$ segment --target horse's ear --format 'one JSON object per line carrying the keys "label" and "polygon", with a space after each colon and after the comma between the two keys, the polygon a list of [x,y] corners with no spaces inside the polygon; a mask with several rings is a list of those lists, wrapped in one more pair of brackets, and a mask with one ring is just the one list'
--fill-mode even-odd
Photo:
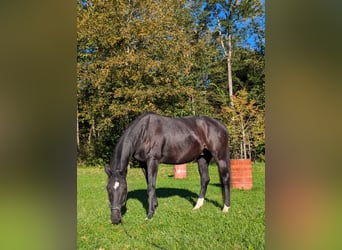
{"label": "horse's ear", "polygon": [[105,164],[104,169],[105,171],[109,178],[110,176],[111,178],[112,174],[113,174],[111,169],[110,169],[108,164]]}

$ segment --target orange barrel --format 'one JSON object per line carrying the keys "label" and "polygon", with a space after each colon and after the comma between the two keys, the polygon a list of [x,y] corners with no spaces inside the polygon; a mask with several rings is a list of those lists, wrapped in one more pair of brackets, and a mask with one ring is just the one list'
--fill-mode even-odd
{"label": "orange barrel", "polygon": [[174,165],[174,177],[177,179],[181,179],[186,178],[186,164],[180,164],[178,165]]}
{"label": "orange barrel", "polygon": [[230,160],[230,174],[231,172],[230,180],[231,188],[248,190],[252,188],[252,164],[250,159],[232,159],[234,160]]}

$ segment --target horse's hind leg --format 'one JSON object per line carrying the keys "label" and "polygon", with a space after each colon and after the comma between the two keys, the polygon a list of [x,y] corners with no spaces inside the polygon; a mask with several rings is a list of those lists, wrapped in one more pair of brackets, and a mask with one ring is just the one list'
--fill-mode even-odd
{"label": "horse's hind leg", "polygon": [[139,162],[140,168],[141,168],[146,180],[147,186],[148,184],[148,176],[147,167],[147,163],[145,162]]}
{"label": "horse's hind leg", "polygon": [[198,159],[198,167],[200,175],[201,181],[201,187],[199,195],[199,197],[195,206],[193,209],[198,209],[203,206],[205,196],[210,179],[208,171],[208,166],[211,157],[207,156],[209,157],[202,157]]}
{"label": "horse's hind leg", "polygon": [[222,186],[222,191],[224,199],[224,206],[222,211],[227,213],[230,206],[230,170],[229,172],[230,166],[230,162],[228,157],[224,157],[226,158],[223,160],[218,160],[216,161],[218,166],[221,184]]}

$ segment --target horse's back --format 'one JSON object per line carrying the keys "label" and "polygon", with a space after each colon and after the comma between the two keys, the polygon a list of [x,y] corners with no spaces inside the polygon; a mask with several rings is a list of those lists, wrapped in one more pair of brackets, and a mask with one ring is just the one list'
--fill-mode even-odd
{"label": "horse's back", "polygon": [[228,132],[224,124],[217,120],[213,118],[206,116],[194,116],[178,117],[174,118],[163,116],[150,112],[146,113],[140,117],[140,120],[145,123],[147,123],[150,129],[153,124],[154,129],[161,130],[165,132],[168,131],[174,131],[174,133],[180,133],[185,131],[189,132],[193,132],[200,131],[206,134],[209,133],[215,134],[216,133],[221,134],[219,135],[228,137]]}
{"label": "horse's back", "polygon": [[175,143],[183,143],[186,141],[192,141],[196,144],[200,144],[200,145],[205,147],[210,146],[215,147],[215,150],[220,147],[227,147],[228,141],[228,131],[223,123],[213,118],[206,116],[193,116],[179,117],[173,118],[162,116],[152,113],[148,113],[145,117],[148,124],[145,128],[148,128],[147,134],[154,137],[159,137],[165,140],[171,141]]}

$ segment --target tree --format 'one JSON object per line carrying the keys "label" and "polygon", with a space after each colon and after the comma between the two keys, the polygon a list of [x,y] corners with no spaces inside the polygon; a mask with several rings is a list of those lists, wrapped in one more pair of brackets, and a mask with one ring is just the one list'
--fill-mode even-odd
{"label": "tree", "polygon": [[207,14],[207,18],[205,20],[214,31],[215,29],[215,37],[218,44],[221,48],[223,56],[226,60],[227,70],[227,85],[228,95],[230,99],[230,104],[233,108],[234,103],[232,97],[234,92],[233,89],[232,60],[234,47],[239,44],[245,42],[250,30],[257,29],[257,26],[261,24],[255,21],[255,20],[262,16],[263,12],[262,4],[260,0],[222,0],[220,1],[208,1],[208,2],[205,8]]}
{"label": "tree", "polygon": [[[144,0],[111,1],[97,0],[82,0],[78,3],[77,18],[77,99],[77,139],[79,160],[91,164],[100,163],[108,160],[116,142],[124,130],[132,120],[145,111],[151,111],[170,116],[199,115],[204,114],[222,119],[230,127],[232,114],[227,112],[226,107],[233,107],[228,103],[235,100],[232,96],[244,87],[247,91],[248,101],[253,100],[258,108],[256,112],[262,114],[264,107],[264,80],[263,27],[258,24],[257,19],[259,8],[252,9],[259,1],[202,1],[174,0],[166,1]],[[260,38],[252,49],[245,45],[249,33]],[[257,143],[255,135],[248,134],[252,152],[256,147],[261,148],[262,143]],[[227,78],[232,82],[227,85]],[[262,128],[263,121],[259,120]]]}
{"label": "tree", "polygon": [[[194,91],[195,87],[193,83],[189,81],[193,66],[194,58],[194,42],[191,9],[186,6],[186,1],[155,1],[151,0],[135,1],[115,1],[89,0],[78,4],[78,65],[78,116],[80,145],[88,145],[82,150],[92,158],[104,151],[104,146],[114,143],[121,131],[138,115],[145,111],[153,111],[171,116],[176,115],[187,115],[193,112]],[[116,136],[112,139],[108,140],[113,131]],[[109,158],[109,154],[98,157],[101,158]]]}
{"label": "tree", "polygon": [[249,98],[255,100],[257,105],[262,109],[266,108],[265,107],[265,59],[264,55],[256,49],[252,50],[247,48],[241,47],[237,47],[235,50],[234,56],[232,61],[233,65],[233,78],[235,85],[236,91],[244,89],[248,92]]}
{"label": "tree", "polygon": [[[223,107],[223,110],[227,112],[229,118],[232,122],[228,124],[231,134],[231,145],[234,150],[232,150],[233,154],[233,158],[244,158],[242,159],[252,158],[252,149],[257,147],[264,142],[265,137],[263,123],[264,125],[264,113],[256,106],[256,102],[252,99],[248,99],[248,92],[244,89],[239,91],[232,97],[234,102],[234,107],[226,106]],[[235,152],[240,152],[240,155],[239,155]]]}

